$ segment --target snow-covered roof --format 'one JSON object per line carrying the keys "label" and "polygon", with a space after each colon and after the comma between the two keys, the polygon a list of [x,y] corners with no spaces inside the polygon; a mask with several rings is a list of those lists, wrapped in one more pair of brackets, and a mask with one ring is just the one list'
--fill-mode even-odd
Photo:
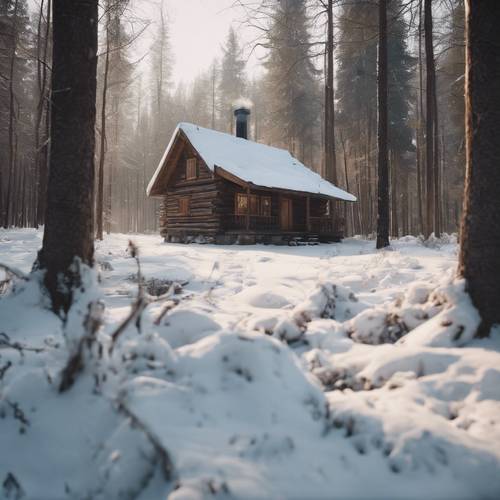
{"label": "snow-covered roof", "polygon": [[213,172],[219,167],[241,180],[256,186],[283,189],[322,195],[347,201],[356,201],[356,197],[327,181],[304,165],[286,150],[273,147],[188,123],[180,123],[177,127],[167,148],[147,188],[147,194],[150,195],[165,165],[165,162],[179,132],[182,131],[205,162],[209,169]]}

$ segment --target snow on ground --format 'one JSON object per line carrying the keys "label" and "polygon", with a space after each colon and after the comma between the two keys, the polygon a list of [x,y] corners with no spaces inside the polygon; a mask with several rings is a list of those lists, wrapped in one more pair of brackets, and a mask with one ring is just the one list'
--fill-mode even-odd
{"label": "snow on ground", "polygon": [[[163,243],[157,235],[112,235],[96,245],[100,285],[88,285],[65,325],[44,308],[36,280],[18,281],[0,297],[0,497],[12,498],[137,498],[143,499],[242,498],[498,498],[500,494],[500,331],[494,329],[490,339],[478,340],[472,338],[479,319],[460,281],[453,281],[457,249],[453,237],[425,246],[412,236],[397,240],[389,251],[376,252],[372,241],[349,239],[340,244],[296,247],[181,245]],[[61,373],[82,332],[88,302],[99,297],[104,302],[104,323],[94,347],[85,354],[86,368],[69,392],[57,393]],[[0,262],[28,273],[43,235],[33,230],[0,231]],[[109,353],[110,336],[126,316],[137,293],[137,266],[127,249],[129,237],[138,245],[146,289],[161,298],[146,307],[139,331],[131,324]],[[175,296],[163,295],[173,280],[183,286]],[[89,284],[98,276],[88,272]]]}

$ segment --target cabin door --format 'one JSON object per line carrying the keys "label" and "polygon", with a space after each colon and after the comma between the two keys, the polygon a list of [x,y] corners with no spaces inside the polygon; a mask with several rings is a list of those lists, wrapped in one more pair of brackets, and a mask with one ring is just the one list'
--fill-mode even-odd
{"label": "cabin door", "polygon": [[282,230],[288,231],[292,229],[292,200],[287,198],[282,198],[280,202],[280,225]]}

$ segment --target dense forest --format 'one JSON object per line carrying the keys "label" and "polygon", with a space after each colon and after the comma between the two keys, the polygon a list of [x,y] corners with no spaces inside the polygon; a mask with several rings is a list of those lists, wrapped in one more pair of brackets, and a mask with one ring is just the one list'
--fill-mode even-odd
{"label": "dense forest", "polygon": [[[231,19],[218,57],[193,65],[201,72],[190,82],[175,81],[174,27],[167,0],[154,4],[154,14],[144,19],[138,13],[147,0],[0,0],[0,254],[0,497],[9,499],[44,498],[157,500],[232,499],[500,498],[500,0],[235,0],[230,7],[241,19]],[[178,3],[192,22],[193,12],[185,0]]]}
{"label": "dense forest", "polygon": [[[306,165],[356,195],[359,201],[346,213],[348,234],[370,235],[376,233],[377,207],[377,87],[378,6],[372,2],[331,0],[289,1],[262,1],[258,5],[239,3],[244,10],[244,25],[257,31],[254,41],[242,43],[234,27],[229,30],[220,58],[191,82],[174,85],[171,76],[174,57],[169,40],[168,5],[163,6],[154,22],[136,17],[133,1],[107,0],[101,5],[98,45],[96,143],[96,233],[156,231],[158,222],[159,202],[147,198],[144,190],[178,122],[185,121],[227,132],[232,130],[232,105],[242,97],[252,102],[252,139],[288,149]],[[387,6],[388,169],[390,236],[457,232],[461,212],[465,154],[464,131],[464,0],[420,1],[391,0]],[[3,226],[33,227],[44,223],[47,159],[50,152],[49,130],[52,44],[51,0],[29,3],[25,0],[7,0],[0,6],[0,141],[0,212]],[[247,56],[258,45],[264,52],[261,71],[250,79],[246,71]],[[147,34],[151,41],[148,51],[138,59],[135,48]]]}

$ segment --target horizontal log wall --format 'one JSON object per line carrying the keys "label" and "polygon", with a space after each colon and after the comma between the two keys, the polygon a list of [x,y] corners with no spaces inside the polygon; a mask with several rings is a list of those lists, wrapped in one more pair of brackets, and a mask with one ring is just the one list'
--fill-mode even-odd
{"label": "horizontal log wall", "polygon": [[[164,200],[165,208],[162,214],[163,220],[160,221],[160,225],[165,228],[162,234],[170,236],[194,236],[202,234],[215,235],[220,231],[220,218],[215,209],[215,201],[217,197],[217,184],[213,174],[189,143],[185,143],[184,147],[177,160],[177,164],[170,180],[166,195]],[[186,161],[191,158],[197,158],[197,179],[186,179]],[[189,212],[186,216],[179,213],[179,200],[184,197],[189,197]]]}
{"label": "horizontal log wall", "polygon": [[[201,235],[216,236],[235,229],[235,198],[237,193],[248,193],[245,188],[213,174],[187,140],[180,140],[172,160],[174,164],[160,211],[160,229],[163,236],[184,238]],[[262,218],[262,225],[259,217],[252,216],[252,232],[258,232],[260,227],[265,232],[281,233],[280,222],[280,210],[282,197],[292,199],[293,226],[290,231],[307,232],[307,196],[273,190],[260,190],[251,189],[250,194],[271,197],[271,217]],[[309,210],[310,217],[325,217],[327,209],[327,201],[310,195]],[[186,179],[186,161],[191,158],[197,158],[197,177],[193,179]],[[189,197],[189,213],[185,215],[180,213],[179,200],[184,197]],[[239,230],[245,232],[246,223]],[[245,221],[245,216],[237,218]]]}

